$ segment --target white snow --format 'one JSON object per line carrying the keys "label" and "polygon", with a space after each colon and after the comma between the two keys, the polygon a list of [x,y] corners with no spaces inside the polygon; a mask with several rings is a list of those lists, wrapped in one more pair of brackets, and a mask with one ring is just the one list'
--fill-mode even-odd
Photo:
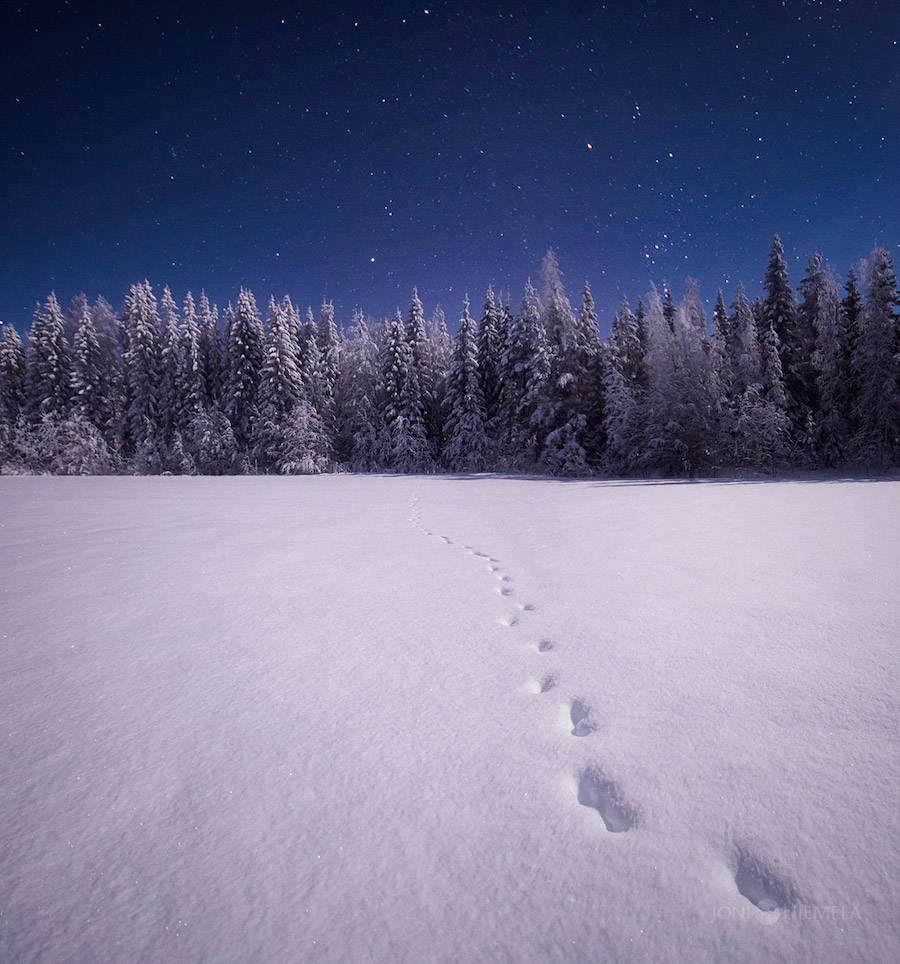
{"label": "white snow", "polygon": [[633,961],[892,961],[900,958],[898,685],[900,482],[654,484],[518,480],[328,476],[312,478],[3,478],[0,492],[0,960]]}

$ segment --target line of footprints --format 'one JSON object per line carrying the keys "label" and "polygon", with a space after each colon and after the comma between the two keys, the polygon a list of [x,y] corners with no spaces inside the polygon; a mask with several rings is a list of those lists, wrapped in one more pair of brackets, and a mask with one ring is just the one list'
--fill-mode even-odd
{"label": "line of footprints", "polygon": [[[612,833],[626,832],[639,825],[639,809],[627,800],[620,787],[594,762],[584,767],[577,775],[577,800],[579,804],[593,809],[600,815],[607,830]],[[792,907],[798,900],[793,886],[782,879],[750,849],[738,846],[734,853],[733,868],[737,888],[741,894],[761,910],[769,912]],[[422,525],[418,495],[412,499],[410,523],[426,535],[439,540],[449,547],[458,548],[479,559],[483,559],[488,570],[498,584],[494,589],[502,598],[514,597],[511,577],[502,570],[499,560],[470,546],[459,543]],[[592,717],[590,704],[576,697],[570,704],[571,736],[587,737],[598,728]],[[531,603],[514,603],[514,611],[499,620],[502,625],[512,628],[519,625],[521,615],[537,608]],[[549,671],[539,681],[540,694],[548,693],[556,686],[557,677]],[[554,649],[553,640],[544,637],[537,644],[537,651],[545,653]]]}

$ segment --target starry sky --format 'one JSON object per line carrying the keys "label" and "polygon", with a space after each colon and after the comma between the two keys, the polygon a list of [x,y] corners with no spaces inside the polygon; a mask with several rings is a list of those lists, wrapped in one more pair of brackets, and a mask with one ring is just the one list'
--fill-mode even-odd
{"label": "starry sky", "polygon": [[771,237],[781,232],[794,283],[817,246],[841,274],[877,243],[900,252],[900,5],[894,0],[832,0],[553,2],[301,3],[11,3],[4,5],[1,168],[4,252],[0,262],[0,319],[26,328],[35,303],[53,288],[64,305],[79,290],[120,304],[128,284],[146,277],[177,295],[204,287],[221,306],[247,284],[261,302],[288,291],[300,305],[331,299],[343,321],[357,304],[378,319],[405,305],[416,284],[427,310],[442,303],[453,328],[465,291],[480,305],[485,286],[510,287],[515,305],[548,246],[554,247],[573,297],[589,279],[605,329],[623,292],[635,300],[654,281],[681,292],[685,276],[696,276],[709,306],[720,284],[730,302],[737,279],[758,293]]}

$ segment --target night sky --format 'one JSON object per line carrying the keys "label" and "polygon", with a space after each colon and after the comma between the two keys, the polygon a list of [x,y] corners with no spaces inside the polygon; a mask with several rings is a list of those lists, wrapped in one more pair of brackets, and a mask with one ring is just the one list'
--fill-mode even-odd
{"label": "night sky", "polygon": [[573,297],[586,277],[592,283],[604,330],[623,291],[635,300],[653,280],[681,292],[685,275],[697,276],[708,306],[721,283],[730,302],[738,278],[758,293],[771,236],[782,233],[794,283],[816,246],[841,274],[877,243],[900,252],[900,6],[896,0],[725,2],[326,4],[60,3],[3,5],[3,137],[0,149],[4,250],[0,265],[0,319],[26,328],[36,301],[54,288],[63,304],[81,289],[119,305],[128,284],[143,278],[171,286],[177,299],[204,286],[221,306],[247,284],[261,302],[288,291],[301,306],[333,298],[341,321],[358,305],[378,319],[406,304],[416,284],[428,312],[440,301],[453,327],[466,289],[479,306],[487,283],[510,289],[516,306],[527,274],[537,274],[545,248],[554,246]]}

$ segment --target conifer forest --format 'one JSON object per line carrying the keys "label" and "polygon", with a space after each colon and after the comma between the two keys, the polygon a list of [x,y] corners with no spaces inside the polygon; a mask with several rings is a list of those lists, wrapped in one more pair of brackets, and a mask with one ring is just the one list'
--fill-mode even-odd
{"label": "conifer forest", "polygon": [[567,294],[555,255],[547,252],[537,283],[528,282],[519,301],[489,287],[480,305],[464,301],[449,327],[439,308],[428,319],[415,289],[405,312],[378,323],[357,310],[344,328],[337,323],[331,303],[302,310],[287,295],[262,307],[247,288],[221,310],[201,292],[176,301],[167,286],[156,293],[147,281],[132,285],[119,311],[103,298],[76,297],[64,310],[53,293],[37,308],[25,339],[5,323],[0,341],[0,464],[4,473],[105,474],[269,474],[334,472],[523,472],[562,476],[606,475],[688,477],[703,474],[851,467],[861,471],[884,471],[900,462],[900,301],[891,255],[880,247],[840,280],[816,252],[794,288],[779,237],[771,244],[761,295],[752,300],[739,282],[727,300],[720,289],[708,320],[696,282],[689,278],[680,297],[666,287],[621,303],[604,341],[589,285]]}

